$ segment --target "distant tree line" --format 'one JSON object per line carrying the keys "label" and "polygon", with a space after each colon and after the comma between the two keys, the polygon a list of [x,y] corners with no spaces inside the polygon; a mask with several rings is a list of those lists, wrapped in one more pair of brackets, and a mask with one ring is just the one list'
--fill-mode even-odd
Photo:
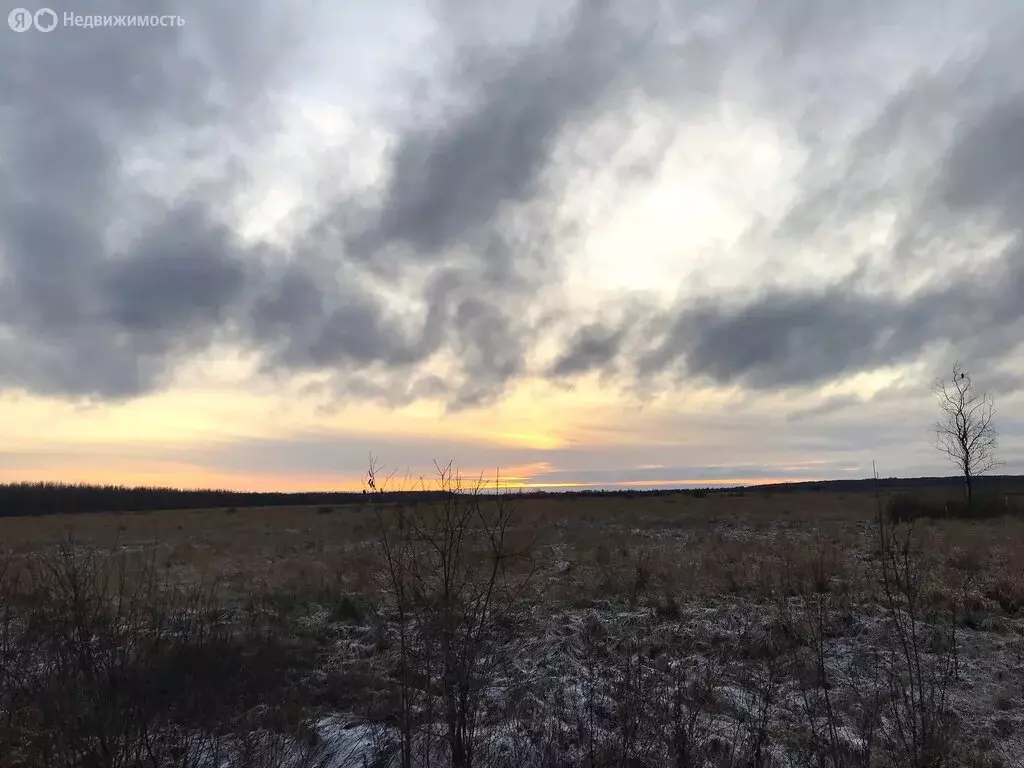
{"label": "distant tree line", "polygon": [[[366,500],[366,495],[360,492],[241,492],[211,489],[187,490],[165,487],[132,487],[121,485],[97,485],[50,482],[24,483],[0,484],[0,517],[64,514],[242,507],[261,507],[351,504]],[[396,501],[428,500],[441,495],[439,491],[387,493],[387,497]]]}
{"label": "distant tree line", "polygon": [[[186,490],[168,487],[134,487],[122,485],[97,485],[51,482],[23,483],[0,484],[0,517],[87,513],[256,507],[343,505],[375,500],[387,503],[412,503],[438,501],[451,491],[434,490],[371,492],[244,492],[210,489]],[[510,492],[521,498],[555,498],[569,500],[580,498],[631,498],[676,495],[703,497],[711,494],[744,491],[782,492],[853,492],[873,490],[875,480],[865,479],[805,482],[728,488],[626,489],[607,490],[589,489],[548,491],[515,489]],[[890,490],[954,487],[963,483],[962,477],[934,477],[930,478],[886,478],[877,480],[879,488]],[[976,480],[983,489],[999,490],[1024,487],[1024,476],[990,476]]]}
{"label": "distant tree line", "polygon": [[[389,503],[411,503],[437,501],[453,491],[432,490],[371,492],[246,492],[212,489],[187,490],[169,487],[75,484],[54,482],[0,484],[0,517],[87,513],[230,508],[311,506],[355,504],[373,500]],[[614,490],[583,489],[576,491],[537,491],[515,490],[509,491],[522,498],[634,497],[638,496],[695,493],[694,489]],[[481,491],[486,495],[492,490],[485,487]]]}
{"label": "distant tree line", "polygon": [[[748,486],[732,490],[783,492],[803,492],[814,491],[840,493],[873,491],[877,482],[877,488],[884,490],[911,490],[961,488],[965,482],[962,476],[945,476],[947,477],[892,478],[836,480],[795,482],[753,486]],[[1024,487],[1024,476],[1014,475],[992,475],[975,478],[976,487],[989,491],[1014,489]]]}

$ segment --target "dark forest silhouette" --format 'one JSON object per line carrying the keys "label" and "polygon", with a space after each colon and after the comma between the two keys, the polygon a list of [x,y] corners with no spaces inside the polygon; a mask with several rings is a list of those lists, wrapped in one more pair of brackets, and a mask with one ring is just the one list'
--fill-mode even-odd
{"label": "dark forest silhouette", "polygon": [[[257,507],[281,507],[361,504],[371,498],[399,502],[425,502],[441,498],[445,492],[435,490],[378,492],[367,494],[360,492],[244,492],[210,489],[186,490],[167,487],[139,487],[42,482],[0,484],[0,517],[85,513]],[[651,489],[628,488],[612,490],[598,489],[580,489],[551,491],[518,489],[510,491],[523,498],[635,497],[680,494],[702,495],[720,493],[769,492],[827,492],[842,493],[874,490],[876,480],[864,479],[784,483],[743,487]],[[877,481],[878,487],[887,490],[905,490],[956,487],[963,483],[960,477],[931,477],[927,478],[884,478]],[[981,478],[979,484],[983,489],[1005,491],[1024,488],[1024,477],[1003,475]],[[481,489],[485,492],[491,490],[485,484]]]}

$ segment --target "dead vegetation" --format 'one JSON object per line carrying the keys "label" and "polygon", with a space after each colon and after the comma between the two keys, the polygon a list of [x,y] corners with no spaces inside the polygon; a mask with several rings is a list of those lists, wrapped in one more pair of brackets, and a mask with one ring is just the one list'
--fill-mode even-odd
{"label": "dead vegetation", "polygon": [[449,466],[441,471],[442,500],[428,505],[390,504],[385,493],[355,507],[158,513],[1,521],[7,549],[0,562],[0,764],[31,766],[626,766],[804,766],[808,768],[1014,766],[1024,750],[1020,703],[1024,698],[1024,564],[1024,522],[1012,516],[959,519],[891,515],[887,500],[855,494],[721,496],[518,501],[465,486]]}

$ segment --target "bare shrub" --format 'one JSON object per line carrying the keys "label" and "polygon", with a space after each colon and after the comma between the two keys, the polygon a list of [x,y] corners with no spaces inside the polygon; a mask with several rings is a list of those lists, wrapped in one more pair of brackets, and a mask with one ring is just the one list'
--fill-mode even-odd
{"label": "bare shrub", "polygon": [[658,723],[664,763],[679,768],[705,764],[711,757],[713,736],[720,718],[718,698],[723,682],[722,668],[692,653],[691,644],[677,642],[669,650],[666,661],[666,677],[664,691],[654,699],[655,718]]}
{"label": "bare shrub", "polygon": [[882,730],[886,745],[897,764],[920,768],[938,768],[952,764],[955,755],[956,723],[950,700],[950,689],[958,674],[958,644],[955,615],[947,616],[945,621],[924,622],[924,590],[928,576],[926,563],[921,550],[921,538],[912,522],[889,525],[879,506],[877,524],[880,556],[875,569],[886,614],[887,642],[884,651],[884,664],[888,693],[885,709],[887,725]]}
{"label": "bare shrub", "polygon": [[[129,556],[125,551],[99,552],[69,542],[28,558],[17,582],[2,580],[7,618],[3,640],[3,673],[0,677],[0,743],[14,764],[55,766],[199,766],[218,753],[242,744],[247,734],[260,730],[280,734],[293,733],[304,714],[283,697],[295,659],[292,649],[216,604],[212,590],[201,586],[185,589],[163,583],[154,557]],[[244,765],[281,764],[281,756],[302,754],[297,741],[268,736],[258,745],[248,745]]]}
{"label": "bare shrub", "polygon": [[920,519],[990,519],[1000,517],[1008,513],[1004,501],[996,495],[972,493],[971,501],[952,499],[948,500],[928,499],[908,494],[897,494],[888,501],[886,511],[889,522],[893,524],[905,523]]}
{"label": "bare shrub", "polygon": [[[442,721],[449,763],[457,768],[469,768],[474,764],[489,703],[499,695],[505,662],[512,657],[513,645],[527,618],[526,598],[534,573],[527,550],[513,547],[510,536],[513,508],[506,495],[484,496],[481,484],[467,489],[450,465],[437,469],[442,497],[439,503],[414,507],[399,504],[386,512],[378,505],[378,542],[382,563],[381,582],[395,628],[395,678],[399,695],[400,763],[404,768],[413,764],[416,751],[420,762],[429,763],[437,751],[435,721]],[[368,483],[382,500],[386,495],[371,464]]]}
{"label": "bare shrub", "polygon": [[820,768],[863,768],[883,764],[901,768],[937,768],[958,763],[957,725],[949,696],[957,675],[958,653],[956,602],[943,607],[935,603],[933,567],[936,559],[925,557],[924,546],[931,540],[910,521],[893,523],[878,499],[876,526],[876,560],[870,565],[882,614],[877,633],[859,637],[854,654],[841,663],[834,649],[842,641],[844,618],[852,615],[851,595],[838,595],[806,580],[796,580],[791,598],[780,601],[780,616],[800,639],[789,648],[799,705],[797,713],[800,726],[792,746],[800,764]]}
{"label": "bare shrub", "polygon": [[793,749],[799,764],[819,768],[869,768],[874,757],[884,692],[878,655],[867,651],[862,660],[867,662],[860,668],[857,657],[851,657],[845,669],[834,666],[833,647],[842,634],[840,628],[847,606],[837,605],[835,596],[810,591],[795,602],[782,601],[779,614],[801,641],[790,648],[791,659],[798,704],[797,721],[800,727],[794,734]]}
{"label": "bare shrub", "polygon": [[837,542],[817,534],[807,540],[797,541],[784,547],[781,554],[782,560],[776,574],[770,574],[778,579],[777,590],[783,594],[792,596],[797,595],[820,594],[843,590],[849,587],[851,578]]}

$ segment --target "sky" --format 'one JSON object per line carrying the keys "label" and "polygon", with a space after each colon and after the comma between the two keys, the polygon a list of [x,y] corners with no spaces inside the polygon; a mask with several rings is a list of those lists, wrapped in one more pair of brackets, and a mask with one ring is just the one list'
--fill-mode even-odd
{"label": "sky", "polygon": [[0,481],[47,480],[266,490],[359,489],[371,460],[401,483],[434,476],[436,463],[519,487],[696,485],[865,477],[953,474],[935,447],[933,382],[958,360],[996,401],[1003,472],[1024,474],[1024,4],[1008,0],[404,0],[346,1],[226,0],[61,0],[48,7],[80,14],[174,14],[182,26],[0,30]]}

